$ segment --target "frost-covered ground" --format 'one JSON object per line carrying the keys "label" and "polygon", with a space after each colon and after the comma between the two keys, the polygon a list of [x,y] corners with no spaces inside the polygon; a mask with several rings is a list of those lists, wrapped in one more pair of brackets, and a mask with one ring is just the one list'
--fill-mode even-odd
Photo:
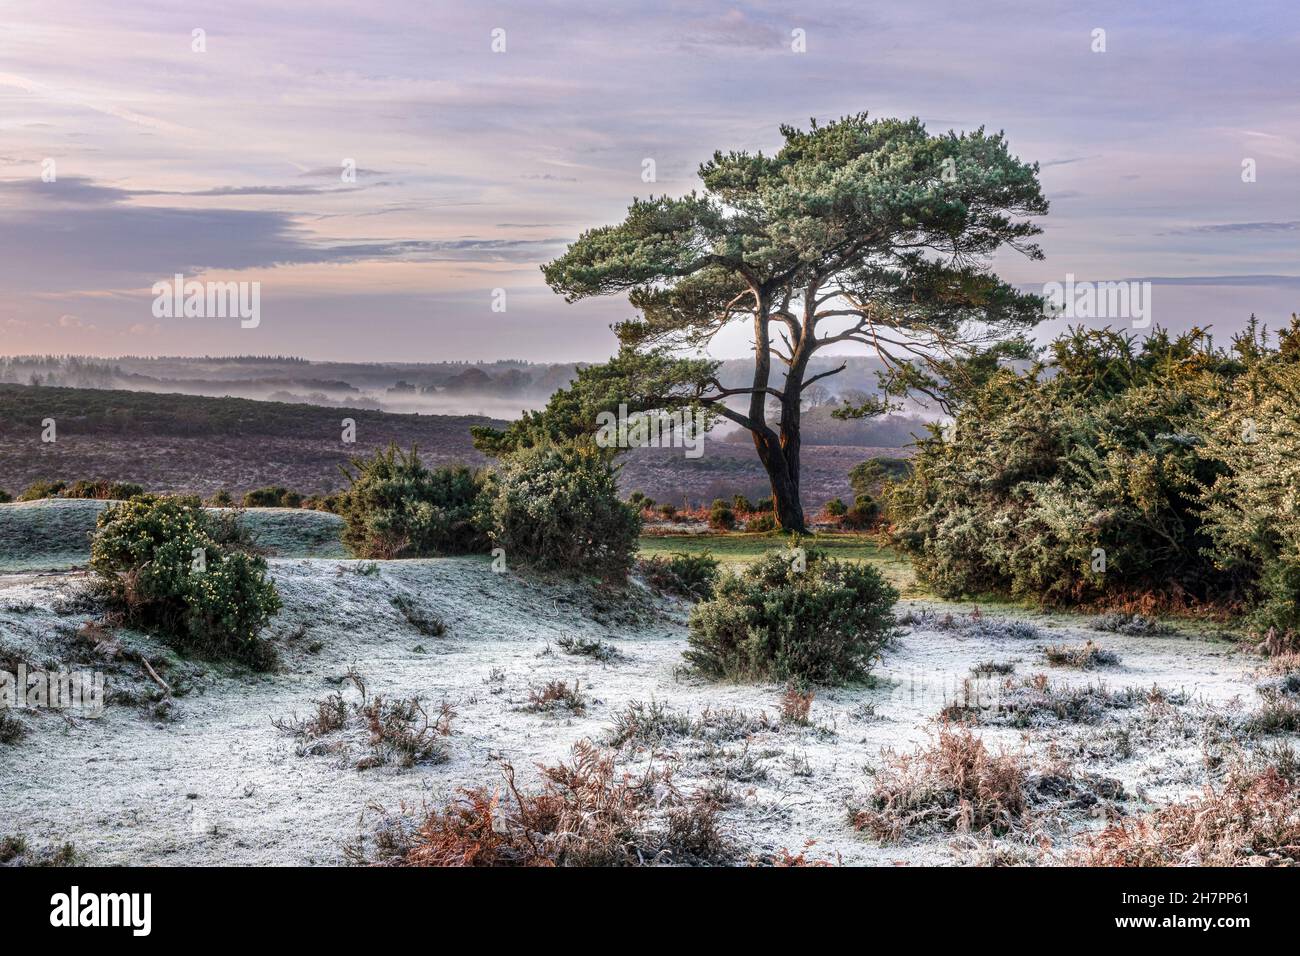
{"label": "frost-covered ground", "polygon": [[[707,683],[682,672],[686,606],[634,586],[630,597],[492,572],[489,562],[470,558],[371,563],[317,558],[272,560],[271,569],[285,606],[272,627],[284,667],[268,676],[184,660],[143,634],[118,633],[119,650],[95,648],[78,633],[95,611],[79,597],[86,580],[82,573],[0,575],[0,651],[48,666],[72,661],[109,670],[110,703],[101,719],[66,720],[49,712],[23,715],[27,736],[0,748],[0,833],[21,832],[35,845],[72,841],[89,864],[338,864],[343,844],[372,828],[376,806],[391,810],[439,803],[465,787],[499,785],[507,761],[525,786],[536,779],[536,764],[563,760],[577,740],[606,741],[617,714],[635,701],[694,715],[733,709],[773,719],[744,736],[673,737],[648,750],[624,749],[629,766],[672,765],[679,788],[722,787],[732,798],[720,817],[743,859],[814,844],[808,856],[852,864],[967,863],[982,860],[980,841],[924,832],[884,846],[851,826],[850,816],[884,760],[933,739],[938,711],[952,702],[985,705],[1000,699],[1002,682],[1042,673],[1056,686],[1161,689],[1163,694],[1099,712],[1091,724],[1035,716],[1011,727],[988,711],[974,730],[990,743],[1121,783],[1124,795],[1048,806],[1053,825],[1005,843],[1037,862],[1049,862],[1108,813],[1132,813],[1197,791],[1245,744],[1234,743],[1234,721],[1256,704],[1257,659],[1224,642],[1185,631],[1165,636],[1129,637],[1091,631],[1083,618],[1020,616],[1035,628],[1009,627],[1005,615],[966,616],[972,608],[906,601],[898,610],[919,612],[880,664],[874,686],[819,691],[806,728],[778,722],[781,687]],[[446,763],[358,770],[346,754],[299,755],[295,739],[273,726],[273,720],[312,713],[316,701],[338,690],[349,667],[363,677],[371,695],[421,696],[434,712],[444,700],[454,708]],[[577,681],[588,706],[582,715],[553,716],[525,710],[529,689],[550,680]],[[1084,671],[1047,665],[1042,654],[1048,644],[1078,645],[1089,639],[1119,655],[1119,665]],[[618,650],[606,663],[562,651],[565,636],[604,641]],[[1014,673],[966,685],[974,665],[1014,664]],[[407,620],[409,612],[445,621],[446,634],[426,637]],[[147,659],[176,695],[169,699],[137,661]]]}

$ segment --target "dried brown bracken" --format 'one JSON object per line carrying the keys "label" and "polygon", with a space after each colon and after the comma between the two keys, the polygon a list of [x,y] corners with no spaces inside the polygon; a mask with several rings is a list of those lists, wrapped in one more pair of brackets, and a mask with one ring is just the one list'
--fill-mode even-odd
{"label": "dried brown bracken", "polygon": [[372,838],[374,849],[368,853],[361,841],[344,851],[353,863],[390,866],[609,866],[726,862],[731,852],[717,822],[717,805],[702,797],[685,798],[673,787],[670,772],[648,769],[636,775],[618,770],[615,754],[584,740],[574,747],[571,761],[541,768],[541,789],[529,793],[518,787],[512,765],[504,765],[505,789],[468,788],[441,808],[431,811],[412,830],[400,818],[386,817]]}
{"label": "dried brown bracken", "polygon": [[853,825],[883,840],[896,840],[912,829],[929,828],[961,832],[990,832],[998,835],[1022,826],[1028,814],[1028,799],[1025,787],[1029,769],[1021,755],[1006,753],[992,754],[966,725],[940,726],[935,744],[910,754],[894,755],[878,772],[866,806],[852,814]]}
{"label": "dried brown bracken", "polygon": [[1085,849],[1076,852],[1070,862],[1090,866],[1181,866],[1300,865],[1300,788],[1272,766],[1261,772],[1235,772],[1219,787],[1207,787],[1199,798],[1161,808],[1133,819],[1118,819],[1089,841]]}

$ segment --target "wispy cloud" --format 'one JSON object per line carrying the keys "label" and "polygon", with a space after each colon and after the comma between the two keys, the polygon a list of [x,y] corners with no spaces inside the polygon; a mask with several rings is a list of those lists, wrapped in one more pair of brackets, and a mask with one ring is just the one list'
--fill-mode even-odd
{"label": "wispy cloud", "polygon": [[1266,235],[1290,233],[1300,230],[1300,219],[1289,221],[1275,221],[1223,223],[1195,226],[1173,231],[1174,235],[1221,234],[1259,234]]}

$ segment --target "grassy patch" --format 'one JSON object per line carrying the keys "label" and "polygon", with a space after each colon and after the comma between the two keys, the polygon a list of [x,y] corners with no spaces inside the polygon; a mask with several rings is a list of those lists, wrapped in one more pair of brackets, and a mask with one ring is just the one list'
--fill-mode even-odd
{"label": "grassy patch", "polygon": [[586,712],[587,700],[580,690],[579,682],[575,680],[571,688],[565,681],[552,681],[530,689],[527,703],[523,709],[531,712],[551,714],[559,712],[567,712],[573,715],[581,715]]}
{"label": "grassy patch", "polygon": [[603,663],[607,663],[618,659],[622,656],[618,649],[611,644],[600,640],[583,638],[566,634],[558,638],[556,643],[564,653],[576,656],[586,656]]}
{"label": "grassy patch", "polygon": [[[789,547],[791,538],[778,534],[729,533],[719,534],[660,536],[643,535],[640,539],[639,553],[642,558],[669,557],[675,554],[702,555],[708,552],[723,565],[734,569],[752,563],[774,548]],[[845,561],[872,564],[893,584],[906,593],[914,587],[915,581],[908,562],[892,549],[882,546],[871,535],[835,533],[804,536],[802,546],[827,552],[829,556]]]}
{"label": "grassy patch", "polygon": [[635,701],[614,715],[614,724],[607,736],[607,743],[616,749],[631,745],[651,748],[682,739],[689,739],[714,744],[744,740],[757,733],[778,730],[779,726],[764,714],[753,715],[734,708],[705,709],[698,717],[675,711],[658,702],[646,703]]}
{"label": "grassy patch", "polygon": [[1044,656],[1047,663],[1057,666],[1088,670],[1103,667],[1119,666],[1120,657],[1114,652],[1100,648],[1091,641],[1087,641],[1083,646],[1050,645],[1044,649]]}
{"label": "grassy patch", "polygon": [[451,720],[456,714],[446,702],[436,717],[431,718],[418,697],[392,700],[378,696],[370,697],[360,676],[351,670],[344,680],[350,680],[360,694],[360,701],[348,701],[340,691],[317,701],[315,714],[304,719],[293,718],[272,720],[274,728],[297,738],[299,755],[339,754],[350,760],[354,749],[364,749],[364,753],[352,763],[357,770],[385,765],[409,767],[419,764],[434,764],[446,762],[450,758],[442,741],[451,734]]}

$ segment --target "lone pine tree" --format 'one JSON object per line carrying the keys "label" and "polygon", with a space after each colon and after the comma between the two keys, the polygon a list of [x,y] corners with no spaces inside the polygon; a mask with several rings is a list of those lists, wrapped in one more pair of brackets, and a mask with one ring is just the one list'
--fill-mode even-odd
{"label": "lone pine tree", "polygon": [[[782,126],[784,144],[777,153],[718,152],[698,169],[703,191],[634,200],[623,222],[586,231],[558,258],[542,267],[548,284],[569,301],[626,292],[639,317],[614,325],[621,345],[618,357],[586,378],[599,386],[601,406],[615,395],[640,410],[687,405],[703,408],[748,430],[769,478],[780,527],[800,531],[806,524],[800,497],[800,413],[805,389],[846,367],[808,374],[815,353],[834,346],[864,345],[882,361],[884,394],[918,391],[937,396],[964,366],[1032,327],[1043,316],[1040,297],[1019,292],[990,272],[989,260],[1004,245],[1036,260],[1043,255],[1032,239],[1042,230],[1025,217],[1047,213],[1035,165],[1012,156],[1001,133],[929,134],[919,119],[868,119],[865,113],[804,130]],[[754,358],[752,379],[742,387],[725,387],[717,379],[717,364],[697,357],[711,340],[735,321],[749,324]],[[887,404],[876,399],[837,410],[840,417],[879,414]]]}

